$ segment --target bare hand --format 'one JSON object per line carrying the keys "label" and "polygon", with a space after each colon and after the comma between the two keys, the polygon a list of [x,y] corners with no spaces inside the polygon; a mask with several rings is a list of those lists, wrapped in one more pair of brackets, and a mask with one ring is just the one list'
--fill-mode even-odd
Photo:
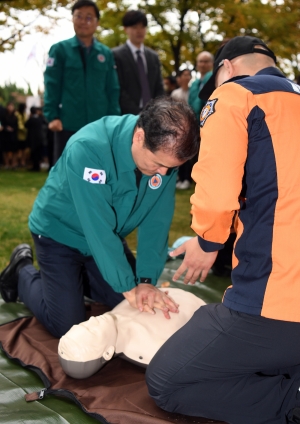
{"label": "bare hand", "polygon": [[169,312],[179,313],[178,306],[168,294],[168,292],[164,292],[150,284],[140,284],[128,292],[123,293],[124,297],[127,299],[131,306],[138,309],[142,312],[147,312],[153,314],[155,314],[154,308],[161,309],[166,319],[170,319]]}
{"label": "bare hand", "polygon": [[63,128],[61,120],[57,119],[54,120],[50,122],[49,121],[48,127],[51,131],[58,132],[63,130]]}
{"label": "bare hand", "polygon": [[201,248],[198,242],[198,237],[194,237],[184,243],[179,247],[171,252],[169,256],[176,256],[185,253],[185,256],[181,265],[175,273],[173,277],[173,281],[175,281],[187,270],[184,280],[184,285],[189,283],[194,284],[200,275],[200,282],[204,282],[211,267],[215,261],[218,253],[218,251],[212,252],[204,252]]}

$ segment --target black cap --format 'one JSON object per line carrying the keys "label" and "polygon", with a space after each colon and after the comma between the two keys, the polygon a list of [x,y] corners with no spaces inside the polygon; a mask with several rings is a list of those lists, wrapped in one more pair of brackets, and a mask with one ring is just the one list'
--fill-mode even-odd
{"label": "black cap", "polygon": [[[223,45],[216,53],[214,62],[213,73],[210,78],[200,91],[199,96],[202,100],[207,100],[215,89],[215,78],[219,68],[223,65],[224,59],[231,60],[239,56],[251,53],[259,53],[264,54],[272,58],[276,64],[276,56],[267,46],[261,39],[255,37],[247,36],[238,36],[233,38]],[[261,46],[265,49],[263,49],[255,46]]]}

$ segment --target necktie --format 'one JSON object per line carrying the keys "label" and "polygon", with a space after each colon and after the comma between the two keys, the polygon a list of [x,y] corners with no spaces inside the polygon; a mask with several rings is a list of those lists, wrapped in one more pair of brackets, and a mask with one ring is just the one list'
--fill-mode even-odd
{"label": "necktie", "polygon": [[138,50],[136,51],[137,55],[137,62],[141,87],[142,91],[142,95],[143,107],[148,103],[151,98],[151,96],[148,78],[146,73],[145,70],[144,64],[141,56],[141,52],[142,51]]}

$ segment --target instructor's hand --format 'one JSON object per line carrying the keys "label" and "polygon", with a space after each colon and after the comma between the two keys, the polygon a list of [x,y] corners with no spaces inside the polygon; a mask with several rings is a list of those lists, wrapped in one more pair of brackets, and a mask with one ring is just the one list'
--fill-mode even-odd
{"label": "instructor's hand", "polygon": [[205,278],[206,278],[209,271],[216,259],[218,251],[212,252],[204,252],[201,248],[198,242],[198,237],[194,237],[184,243],[179,247],[171,252],[169,256],[176,256],[185,253],[185,256],[181,265],[175,273],[173,277],[173,281],[175,281],[187,270],[184,280],[184,285],[189,283],[194,284],[200,275],[200,282],[204,282]]}
{"label": "instructor's hand", "polygon": [[178,306],[168,294],[168,292],[164,292],[150,284],[145,284],[143,283],[129,291],[123,293],[124,297],[127,299],[131,306],[138,309],[142,312],[147,312],[153,314],[155,314],[154,308],[161,309],[166,319],[170,319],[169,312],[179,313]]}

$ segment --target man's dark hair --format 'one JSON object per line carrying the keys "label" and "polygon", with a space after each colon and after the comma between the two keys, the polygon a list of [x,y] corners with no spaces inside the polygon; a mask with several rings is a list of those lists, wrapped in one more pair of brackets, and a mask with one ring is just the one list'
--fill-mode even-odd
{"label": "man's dark hair", "polygon": [[21,115],[22,114],[25,112],[26,108],[26,104],[22,102],[23,103],[19,103],[18,106],[18,111]]}
{"label": "man's dark hair", "polygon": [[91,0],[79,0],[71,7],[72,15],[73,15],[75,10],[79,9],[83,7],[93,7],[98,20],[100,19],[100,12],[96,4]]}
{"label": "man's dark hair", "polygon": [[167,80],[171,83],[169,84],[176,85],[177,85],[176,77],[172,75],[170,75],[164,78],[165,79]]}
{"label": "man's dark hair", "polygon": [[30,112],[33,116],[34,115],[37,113],[37,107],[33,106],[30,108]]}
{"label": "man's dark hair", "polygon": [[177,77],[181,77],[183,73],[187,71],[191,76],[191,70],[187,68],[180,70],[178,70],[177,75]]}
{"label": "man's dark hair", "polygon": [[198,153],[200,140],[199,126],[195,115],[193,111],[186,103],[178,101],[166,96],[162,96],[150,101],[140,115],[137,122],[136,127],[144,129],[145,135],[145,146],[153,153],[159,150],[170,153],[174,157],[179,160],[187,160],[192,158]]}
{"label": "man's dark hair", "polygon": [[124,27],[128,27],[133,26],[139,23],[140,23],[145,27],[147,27],[148,23],[147,17],[146,17],[145,13],[139,10],[130,10],[123,16],[122,23]]}

